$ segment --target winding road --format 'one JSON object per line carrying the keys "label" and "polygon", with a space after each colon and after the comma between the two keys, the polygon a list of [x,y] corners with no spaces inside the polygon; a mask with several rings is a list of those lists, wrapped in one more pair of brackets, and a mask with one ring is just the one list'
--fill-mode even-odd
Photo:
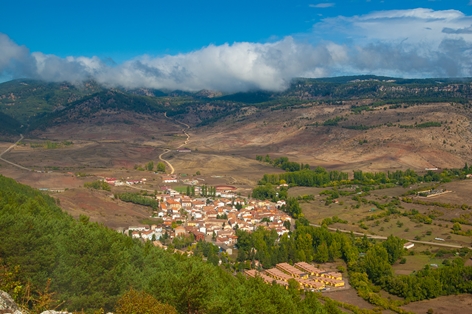
{"label": "winding road", "polygon": [[1,153],[0,154],[0,160],[1,160],[9,164],[21,169],[29,171],[33,171],[31,169],[24,167],[20,165],[7,160],[3,158],[3,155],[12,149],[24,138],[22,134],[20,134],[20,139],[9,147],[4,151]]}
{"label": "winding road", "polygon": [[[181,146],[187,145],[190,140],[190,136],[187,132],[190,128],[191,127],[187,124],[168,117],[167,116],[166,112],[165,111],[164,115],[166,118],[174,122],[182,125],[186,127],[187,128],[182,129],[182,132],[186,135],[187,139],[182,144],[177,147],[177,149],[183,147]],[[163,158],[163,154],[164,155],[172,151],[169,149],[165,149],[164,152],[159,155],[159,159],[167,164],[171,170],[170,174],[174,174],[175,170],[175,169],[169,161]]]}

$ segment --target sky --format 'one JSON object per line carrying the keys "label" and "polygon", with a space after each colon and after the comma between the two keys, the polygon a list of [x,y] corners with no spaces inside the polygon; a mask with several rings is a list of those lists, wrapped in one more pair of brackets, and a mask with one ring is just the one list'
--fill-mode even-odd
{"label": "sky", "polygon": [[65,81],[76,83],[91,79],[110,87],[173,89],[196,91],[206,89],[230,93],[260,89],[278,91],[285,90],[293,77],[324,77],[366,74],[411,78],[444,77],[472,77],[472,0],[335,0],[331,1],[239,0],[135,1],[105,0],[34,1],[17,0],[0,2],[0,82],[23,77],[58,82]]}

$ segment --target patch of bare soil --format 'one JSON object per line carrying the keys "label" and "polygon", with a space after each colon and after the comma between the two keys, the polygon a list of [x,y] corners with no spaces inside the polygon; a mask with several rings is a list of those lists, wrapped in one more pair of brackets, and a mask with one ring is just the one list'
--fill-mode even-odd
{"label": "patch of bare soil", "polygon": [[463,295],[448,296],[440,297],[435,299],[415,302],[409,304],[402,307],[404,309],[416,313],[426,313],[429,309],[433,309],[433,313],[436,314],[464,313],[469,313],[472,306],[472,295],[468,294],[461,294]]}
{"label": "patch of bare soil", "polygon": [[26,167],[39,170],[43,170],[46,167],[53,167],[77,169],[82,168],[115,168],[124,167],[131,168],[136,164],[145,163],[152,160],[156,160],[162,149],[152,145],[143,145],[118,141],[98,141],[94,142],[88,141],[73,141],[74,144],[67,147],[55,149],[35,148],[31,147],[28,139],[26,139],[25,145],[16,147],[3,156],[6,159]]}
{"label": "patch of bare soil", "polygon": [[112,198],[113,194],[109,192],[99,191],[82,188],[65,191],[64,193],[57,193],[52,196],[59,199],[61,207],[75,218],[77,218],[81,215],[89,216],[91,221],[101,223],[110,228],[126,228],[133,225],[140,225],[139,221],[150,217],[150,211],[148,207],[141,206],[116,200]]}
{"label": "patch of bare soil", "polygon": [[65,173],[55,172],[45,173],[31,172],[19,169],[9,165],[3,164],[0,168],[0,174],[14,179],[19,182],[30,186],[39,189],[43,188],[54,189],[69,189],[78,187],[84,184],[71,173]]}
{"label": "patch of bare soil", "polygon": [[222,153],[207,153],[193,152],[191,153],[175,153],[167,156],[169,160],[177,170],[177,173],[182,173],[193,174],[197,171],[206,176],[227,177],[227,182],[234,185],[252,187],[260,180],[265,173],[274,173],[281,172],[281,170],[255,160],[241,156]]}

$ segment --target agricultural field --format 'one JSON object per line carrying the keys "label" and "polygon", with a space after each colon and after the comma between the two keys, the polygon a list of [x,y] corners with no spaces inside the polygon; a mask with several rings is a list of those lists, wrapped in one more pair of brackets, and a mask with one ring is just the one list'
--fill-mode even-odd
{"label": "agricultural field", "polygon": [[[471,237],[452,233],[455,219],[462,219],[464,223],[460,225],[461,231],[466,233],[472,229],[471,222],[472,214],[470,209],[461,209],[462,204],[472,204],[472,196],[469,192],[472,187],[472,179],[441,184],[441,187],[452,192],[438,196],[426,198],[406,195],[410,189],[399,187],[374,190],[367,192],[355,192],[351,189],[339,189],[341,195],[341,190],[350,194],[346,196],[340,195],[335,202],[327,201],[328,195],[319,195],[332,188],[315,188],[297,187],[289,189],[289,195],[302,198],[307,195],[314,195],[314,201],[299,201],[305,216],[311,223],[320,224],[325,219],[336,216],[345,223],[334,223],[331,227],[357,232],[361,232],[373,235],[388,236],[392,234],[404,239],[412,239],[421,241],[433,242],[471,246]],[[387,204],[394,200],[399,212],[390,214],[384,209],[377,208],[376,204]],[[425,184],[412,186],[413,189],[421,189]],[[413,202],[404,202],[403,198],[409,198]],[[404,212],[415,213],[405,216]],[[353,200],[356,196],[360,200]],[[442,238],[438,242],[436,238]]]}

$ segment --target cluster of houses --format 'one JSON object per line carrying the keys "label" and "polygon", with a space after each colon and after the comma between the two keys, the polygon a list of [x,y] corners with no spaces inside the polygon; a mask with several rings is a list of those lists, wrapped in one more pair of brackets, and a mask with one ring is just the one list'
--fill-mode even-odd
{"label": "cluster of houses", "polygon": [[163,228],[156,225],[151,225],[153,226],[131,226],[127,229],[128,231],[128,235],[134,238],[138,238],[143,239],[146,241],[155,241],[161,238],[165,231]]}
{"label": "cluster of houses", "polygon": [[341,273],[324,270],[318,268],[306,262],[301,262],[293,264],[293,266],[287,263],[280,263],[275,266],[277,267],[260,272],[253,269],[245,271],[246,275],[252,277],[261,277],[266,283],[270,284],[274,282],[285,287],[288,287],[288,280],[293,279],[299,283],[300,288],[303,288],[311,290],[322,290],[327,289],[328,286],[333,287],[344,287],[344,283]]}
{"label": "cluster of houses", "polygon": [[129,227],[128,234],[133,237],[148,240],[159,240],[165,233],[170,238],[194,234],[195,241],[204,240],[208,235],[219,245],[231,246],[237,243],[236,229],[252,232],[261,226],[270,229],[274,229],[279,236],[289,232],[285,221],[291,222],[291,217],[279,209],[286,202],[282,201],[275,203],[268,201],[264,201],[241,198],[217,198],[213,200],[205,198],[196,198],[179,194],[171,190],[166,195],[158,196],[159,206],[153,215],[163,220],[162,225]]}

